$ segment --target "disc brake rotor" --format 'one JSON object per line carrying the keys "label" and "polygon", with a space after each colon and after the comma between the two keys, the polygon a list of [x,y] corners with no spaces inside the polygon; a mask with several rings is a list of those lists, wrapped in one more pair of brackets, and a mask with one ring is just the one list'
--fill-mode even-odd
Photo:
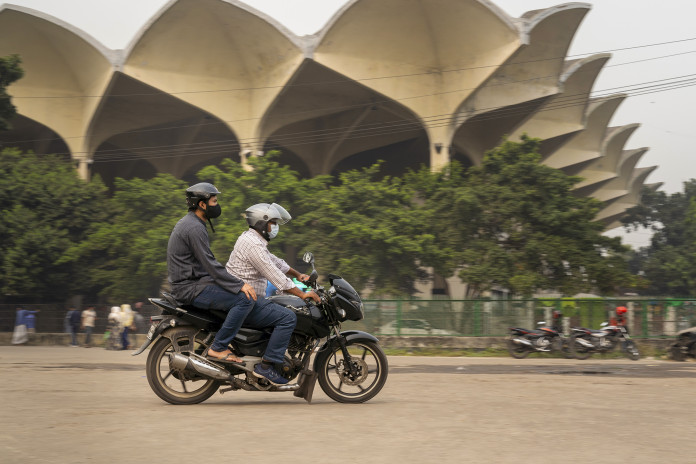
{"label": "disc brake rotor", "polygon": [[350,361],[354,369],[355,375],[352,375],[348,366],[346,366],[345,359],[341,359],[337,364],[336,371],[343,383],[351,386],[360,384],[368,377],[368,368],[367,364],[363,359],[357,358],[352,358]]}

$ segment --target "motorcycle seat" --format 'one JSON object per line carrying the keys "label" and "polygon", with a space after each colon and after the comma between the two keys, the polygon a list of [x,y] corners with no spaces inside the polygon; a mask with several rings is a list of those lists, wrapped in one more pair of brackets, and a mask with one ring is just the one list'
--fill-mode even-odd
{"label": "motorcycle seat", "polygon": [[528,329],[516,327],[510,327],[509,330],[512,331],[521,333],[525,335],[544,335],[547,333],[543,331],[535,329]]}

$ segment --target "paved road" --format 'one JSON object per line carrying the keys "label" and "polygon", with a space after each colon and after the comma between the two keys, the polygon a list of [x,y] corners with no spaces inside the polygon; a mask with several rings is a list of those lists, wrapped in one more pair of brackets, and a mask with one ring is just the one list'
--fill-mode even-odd
{"label": "paved road", "polygon": [[184,463],[199,462],[314,463],[545,463],[696,463],[693,446],[696,364],[653,361],[538,359],[390,357],[390,378],[383,392],[367,404],[348,405],[332,402],[317,386],[311,406],[289,393],[230,392],[194,406],[170,406],[151,393],[143,369],[145,357],[94,348],[0,346],[0,419],[0,463]]}

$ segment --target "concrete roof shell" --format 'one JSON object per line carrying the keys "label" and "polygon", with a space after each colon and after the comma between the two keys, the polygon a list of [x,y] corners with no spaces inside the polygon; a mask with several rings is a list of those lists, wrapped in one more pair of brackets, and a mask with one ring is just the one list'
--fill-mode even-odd
{"label": "concrete roof shell", "polygon": [[[102,143],[119,144],[127,133],[161,127],[171,132],[179,126],[187,134],[175,140],[183,148],[205,134],[242,152],[264,149],[268,141],[283,138],[319,173],[328,172],[348,157],[386,145],[426,139],[432,169],[444,165],[459,148],[475,162],[509,133],[515,138],[525,132],[544,139],[545,164],[587,177],[577,192],[593,192],[615,210],[617,204],[631,204],[650,170],[634,168],[645,149],[623,150],[627,138],[637,125],[608,131],[609,121],[625,95],[588,100],[595,79],[610,56],[603,54],[569,62],[564,61],[570,42],[591,5],[568,3],[511,18],[489,0],[351,0],[316,35],[299,37],[268,16],[236,0],[171,0],[136,34],[125,51],[109,50],[79,29],[40,12],[11,5],[0,6],[0,54],[21,53],[27,75],[9,88],[21,115],[57,133],[65,141],[74,158],[89,159]],[[151,97],[156,104],[142,111],[142,117],[126,118],[127,112]],[[227,126],[225,130],[209,129],[209,124]],[[139,151],[134,136],[129,150]],[[603,222],[612,216],[612,210],[602,214]],[[155,142],[142,139],[144,147]],[[189,169],[182,163],[178,172]]]}
{"label": "concrete roof shell", "polygon": [[110,51],[86,33],[49,15],[27,8],[7,4],[0,6],[0,55],[20,54],[25,76],[8,88],[19,113],[52,129],[64,139],[74,156],[86,155],[84,134],[113,72],[113,63],[119,53]]}

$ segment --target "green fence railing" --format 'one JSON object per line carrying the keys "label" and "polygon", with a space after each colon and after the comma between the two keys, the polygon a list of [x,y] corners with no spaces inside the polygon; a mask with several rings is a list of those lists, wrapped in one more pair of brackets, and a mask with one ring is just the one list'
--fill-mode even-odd
{"label": "green fence railing", "polygon": [[613,319],[617,305],[628,307],[627,320],[630,333],[636,337],[669,337],[684,329],[696,326],[696,299],[638,299],[632,300],[608,298],[584,299],[562,298],[486,300],[365,300],[366,317],[363,321],[346,323],[344,328],[354,328],[381,335],[412,336],[505,336],[511,326],[535,328],[538,322],[545,321],[550,324],[553,310],[561,311],[564,331],[568,333],[570,328],[576,326],[598,329],[601,323]]}
{"label": "green fence railing", "polygon": [[[554,310],[561,310],[564,330],[568,333],[570,327],[579,326],[598,329],[603,321],[610,321],[617,306],[626,306],[629,331],[634,337],[669,337],[684,329],[696,326],[696,299],[634,299],[598,298],[584,299],[562,298],[541,298],[535,299],[487,300],[450,300],[446,299],[418,300],[399,299],[389,300],[365,300],[365,319],[360,322],[345,322],[342,328],[363,330],[377,335],[426,336],[503,336],[508,333],[508,327],[516,326],[535,329],[537,321],[551,322],[551,315]],[[36,316],[36,332],[64,332],[65,307],[58,305],[41,305],[24,305],[28,309],[40,309]],[[16,305],[2,304],[0,308],[0,332],[13,331]],[[97,307],[97,326],[94,333],[102,333],[105,329],[109,307]],[[155,306],[147,305],[141,311],[146,320],[160,311]]]}

